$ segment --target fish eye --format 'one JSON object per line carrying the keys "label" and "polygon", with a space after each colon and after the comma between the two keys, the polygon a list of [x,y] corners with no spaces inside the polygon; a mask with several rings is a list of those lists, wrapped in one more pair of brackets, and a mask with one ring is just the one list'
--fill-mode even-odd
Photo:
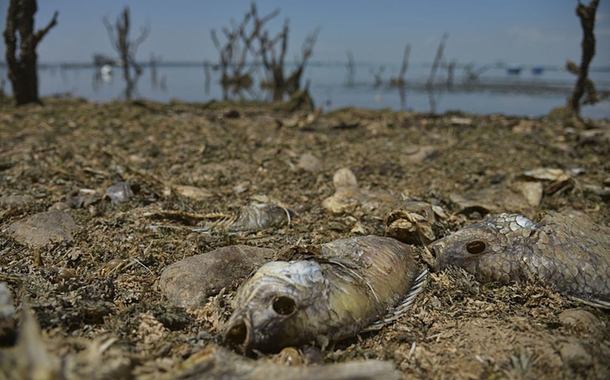
{"label": "fish eye", "polygon": [[296,302],[292,298],[281,296],[274,299],[272,306],[274,311],[281,315],[287,316],[292,314],[296,311],[297,307],[296,306]]}
{"label": "fish eye", "polygon": [[468,253],[474,254],[478,254],[482,253],[486,249],[486,245],[484,241],[476,240],[478,241],[473,241],[466,244],[466,249]]}

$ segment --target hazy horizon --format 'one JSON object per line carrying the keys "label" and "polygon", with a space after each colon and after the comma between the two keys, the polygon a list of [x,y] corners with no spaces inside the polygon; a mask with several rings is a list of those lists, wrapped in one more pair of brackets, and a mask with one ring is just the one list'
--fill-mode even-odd
{"label": "hazy horizon", "polygon": [[[313,52],[312,62],[347,62],[346,51],[351,50],[358,64],[399,63],[406,43],[412,44],[410,62],[425,63],[432,61],[442,34],[449,33],[444,56],[448,60],[455,59],[461,64],[472,62],[490,64],[498,62],[552,66],[565,64],[567,59],[580,63],[580,45],[582,37],[580,22],[574,11],[578,1],[564,0],[531,3],[524,0],[508,2],[473,0],[456,2],[446,0],[433,2],[377,1],[340,1],[328,2],[313,0],[303,3],[262,0],[257,2],[260,17],[280,8],[280,14],[266,25],[272,34],[278,32],[286,17],[290,18],[290,40],[286,62],[291,63],[299,52],[303,39],[317,27],[322,28]],[[231,20],[240,22],[251,1],[235,0],[230,2],[185,0],[175,3],[157,0],[86,2],[58,0],[52,2],[38,1],[39,9],[35,16],[36,30],[45,27],[55,10],[59,11],[58,23],[41,42],[38,49],[40,63],[89,63],[95,53],[116,57],[101,19],[106,16],[112,23],[126,4],[130,6],[132,18],[131,38],[137,38],[141,26],[150,25],[150,34],[138,50],[137,61],[147,62],[151,53],[162,56],[163,62],[178,62],[217,61],[218,55],[210,37],[210,30],[228,26]],[[598,8],[595,32],[598,51],[591,64],[595,67],[610,66],[610,49],[601,47],[610,45],[610,4],[601,1]],[[5,23],[8,0],[0,0],[0,17]],[[2,42],[0,52],[4,58],[5,46]]]}

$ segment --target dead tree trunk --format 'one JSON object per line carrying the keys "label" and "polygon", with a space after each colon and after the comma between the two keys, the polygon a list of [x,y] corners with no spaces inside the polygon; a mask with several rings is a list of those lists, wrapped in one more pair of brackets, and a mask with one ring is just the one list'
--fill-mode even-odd
{"label": "dead tree trunk", "polygon": [[456,59],[453,59],[448,63],[447,68],[447,86],[450,90],[453,86],[454,74],[454,70],[457,62]]}
{"label": "dead tree trunk", "polygon": [[[578,76],[572,96],[569,100],[568,105],[574,115],[579,116],[581,105],[586,104],[594,104],[608,95],[606,94],[598,95],[593,82],[588,77],[589,66],[595,54],[595,45],[596,43],[594,34],[595,14],[600,0],[592,0],[588,7],[579,2],[576,8],[576,15],[579,17],[583,31],[583,39],[581,44],[582,50],[581,64],[578,66],[574,63],[570,61],[566,62],[568,70]],[[581,103],[581,99],[586,92],[586,98]]]}
{"label": "dead tree trunk", "polygon": [[[4,36],[6,47],[6,59],[8,70],[8,76],[11,82],[16,105],[21,105],[34,102],[41,104],[38,91],[37,60],[36,48],[38,44],[51,28],[57,24],[58,12],[55,12],[53,17],[49,23],[44,29],[34,32],[34,15],[37,10],[37,4],[35,0],[10,0],[8,9]],[[18,38],[20,47],[18,57],[17,52]]]}
{"label": "dead tree trunk", "polygon": [[302,46],[302,55],[300,61],[296,62],[296,68],[291,72],[290,76],[286,79],[285,84],[285,88],[288,94],[292,95],[301,89],[301,78],[308,60],[313,53],[313,48],[314,46],[320,31],[320,28],[317,28],[314,32],[307,36]]}
{"label": "dead tree trunk", "polygon": [[[127,5],[121,14],[117,19],[114,26],[109,22],[107,18],[103,18],[102,20],[106,28],[111,42],[113,46],[118,53],[122,64],[123,74],[126,84],[125,95],[126,99],[131,99],[136,87],[137,80],[142,72],[140,65],[136,62],[135,58],[139,45],[147,38],[149,31],[148,27],[141,28],[141,35],[135,40],[129,40],[130,24],[130,11]],[[132,77],[131,72],[132,67],[134,71],[134,77]]]}
{"label": "dead tree trunk", "polygon": [[[218,65],[221,71],[221,84],[226,95],[225,98],[228,98],[229,89],[236,94],[241,90],[250,88],[252,84],[252,76],[257,67],[257,53],[252,45],[262,32],[263,25],[275,17],[279,14],[279,8],[269,14],[261,18],[258,15],[256,4],[252,1],[250,10],[245,14],[243,19],[240,24],[232,23],[231,29],[225,27],[221,29],[223,35],[226,42],[222,45],[215,29],[211,29],[211,37],[213,42],[219,53],[219,61]],[[249,55],[254,61],[247,71],[246,69]]]}
{"label": "dead tree trunk", "polygon": [[404,85],[405,82],[404,77],[408,68],[408,64],[411,47],[411,45],[407,44],[404,49],[402,62],[400,70],[397,77],[390,80],[391,85],[400,87]]}
{"label": "dead tree trunk", "polygon": [[350,49],[347,52],[348,62],[346,68],[347,66],[347,83],[346,83],[348,87],[352,87],[354,85],[355,71],[355,64],[353,55]]}
{"label": "dead tree trunk", "polygon": [[441,60],[443,56],[443,52],[445,47],[446,41],[449,36],[448,33],[444,33],[439,44],[436,55],[435,59],[432,66],[430,75],[427,81],[426,86],[431,87],[434,81],[435,75]]}

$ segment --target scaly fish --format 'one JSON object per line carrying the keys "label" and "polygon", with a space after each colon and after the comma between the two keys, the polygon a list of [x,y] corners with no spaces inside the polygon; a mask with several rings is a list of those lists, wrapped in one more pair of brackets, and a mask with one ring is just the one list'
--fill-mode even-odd
{"label": "scaly fish", "polygon": [[368,236],[336,240],[311,249],[307,249],[303,259],[291,261],[273,261],[264,265],[237,290],[234,306],[235,310],[225,326],[223,335],[225,342],[240,348],[246,353],[254,349],[264,351],[277,351],[285,347],[327,340],[336,341],[355,336],[366,328],[372,330],[393,321],[405,312],[421,289],[427,271],[420,272],[414,259],[410,247],[391,238]]}
{"label": "scaly fish", "polygon": [[503,213],[489,217],[480,222],[462,229],[428,246],[433,256],[431,264],[438,270],[450,266],[462,267],[481,281],[492,280],[504,283],[524,281],[537,276],[551,284],[555,290],[599,307],[610,308],[610,229],[595,224],[583,215],[566,216],[559,214],[548,214],[537,224],[523,215]]}

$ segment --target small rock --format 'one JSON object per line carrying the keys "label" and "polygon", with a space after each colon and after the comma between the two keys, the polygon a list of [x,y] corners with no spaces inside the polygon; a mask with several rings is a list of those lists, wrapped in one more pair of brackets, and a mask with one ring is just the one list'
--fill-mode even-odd
{"label": "small rock", "polygon": [[129,182],[120,182],[111,186],[106,189],[105,193],[112,201],[116,206],[127,201],[133,196],[131,185]]}
{"label": "small rock", "polygon": [[543,194],[543,187],[542,183],[538,182],[517,181],[512,185],[514,189],[521,193],[526,199],[530,206],[534,207],[538,207],[541,202]]}
{"label": "small rock", "polygon": [[0,199],[0,205],[5,206],[24,206],[29,204],[34,203],[34,199],[32,196],[26,195],[13,195],[11,196],[1,196]]}
{"label": "small rock", "polygon": [[569,309],[560,313],[558,317],[561,323],[567,325],[578,327],[583,327],[591,329],[597,328],[600,324],[599,319],[593,314],[585,310],[579,309]]}
{"label": "small rock", "polygon": [[195,200],[200,200],[208,198],[213,196],[213,193],[208,189],[191,186],[183,185],[174,185],[173,187],[177,194],[183,197]]}
{"label": "small rock", "polygon": [[207,301],[208,297],[216,295],[224,288],[235,288],[254,270],[273,258],[274,250],[241,245],[235,245],[221,248],[207,253],[186,258],[166,267],[159,278],[159,288],[166,298],[175,305],[186,308],[203,306]]}
{"label": "small rock", "polygon": [[420,163],[424,161],[428,158],[437,153],[439,151],[433,146],[424,146],[410,145],[405,148],[399,158],[401,165],[407,165],[415,163]]}
{"label": "small rock", "polygon": [[316,173],[321,171],[322,167],[320,159],[313,155],[309,153],[304,153],[299,159],[297,166],[302,169],[309,172]]}
{"label": "small rock", "polygon": [[564,362],[573,365],[587,367],[592,364],[592,357],[585,349],[582,345],[576,342],[563,342],[559,344],[559,348],[558,350],[561,357]]}
{"label": "small rock", "polygon": [[396,203],[397,199],[388,192],[365,189],[360,189],[355,175],[349,168],[341,168],[333,175],[333,183],[336,190],[334,194],[323,200],[322,205],[329,213],[337,215],[342,214],[351,213],[360,208],[367,213],[375,212],[381,214],[388,212],[392,205]]}
{"label": "small rock", "polygon": [[49,211],[30,216],[15,222],[9,226],[7,230],[15,239],[21,243],[30,245],[36,247],[40,247],[52,242],[71,241],[74,233],[80,228],[68,213],[61,211]]}
{"label": "small rock", "polygon": [[451,116],[450,121],[452,125],[461,126],[468,126],[472,125],[472,119],[464,117]]}
{"label": "small rock", "polygon": [[89,207],[89,206],[98,202],[103,198],[96,190],[82,188],[84,189],[79,189],[68,194],[67,198],[65,203],[72,208],[76,209]]}
{"label": "small rock", "polygon": [[334,173],[333,179],[333,183],[336,189],[343,188],[358,188],[358,183],[356,177],[352,171],[348,168],[341,168]]}
{"label": "small rock", "polygon": [[69,210],[71,207],[67,203],[63,202],[56,202],[48,208],[48,211],[62,211]]}
{"label": "small rock", "polygon": [[15,307],[14,307],[12,295],[5,283],[0,282],[0,347],[13,345],[16,337],[16,324]]}

